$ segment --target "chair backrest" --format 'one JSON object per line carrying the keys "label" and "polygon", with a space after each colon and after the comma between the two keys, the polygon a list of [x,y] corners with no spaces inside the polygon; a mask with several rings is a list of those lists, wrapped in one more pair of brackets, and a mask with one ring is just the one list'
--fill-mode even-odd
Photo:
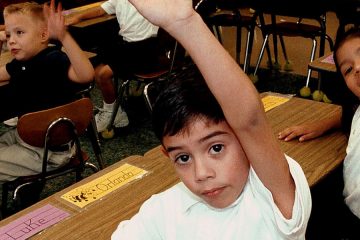
{"label": "chair backrest", "polygon": [[[82,98],[68,104],[45,110],[29,113],[21,116],[18,122],[17,130],[22,140],[33,146],[40,147],[44,147],[46,134],[49,127],[53,122],[59,119],[64,118],[71,120],[75,126],[78,134],[82,134],[89,125],[92,118],[93,104],[89,98]],[[62,128],[66,125],[60,123],[54,127],[51,132],[51,145],[60,145],[68,142],[72,139],[69,133]]]}

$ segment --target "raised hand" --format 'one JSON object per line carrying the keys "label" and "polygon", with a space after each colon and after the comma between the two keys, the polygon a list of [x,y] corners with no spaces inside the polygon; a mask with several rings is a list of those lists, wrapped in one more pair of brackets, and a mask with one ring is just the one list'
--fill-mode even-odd
{"label": "raised hand", "polygon": [[168,29],[179,24],[183,24],[180,22],[183,22],[190,18],[194,13],[192,5],[192,0],[129,0],[137,9],[143,16],[155,25],[159,26],[165,29]]}
{"label": "raised hand", "polygon": [[44,6],[44,15],[46,16],[47,20],[47,24],[48,28],[49,38],[54,39],[61,41],[62,41],[67,32],[66,26],[65,25],[65,21],[64,17],[62,13],[62,7],[60,2],[57,7],[56,9],[55,6],[55,0],[51,0],[50,5],[49,7],[46,3]]}

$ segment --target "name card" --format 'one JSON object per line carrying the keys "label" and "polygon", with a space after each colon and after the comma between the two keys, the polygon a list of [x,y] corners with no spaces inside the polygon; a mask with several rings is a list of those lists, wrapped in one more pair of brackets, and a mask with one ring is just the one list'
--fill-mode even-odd
{"label": "name card", "polygon": [[61,198],[81,208],[101,198],[119,188],[137,179],[139,179],[148,172],[146,170],[139,168],[130,164],[124,164],[118,168],[102,176],[76,188],[72,190],[61,196]]}
{"label": "name card", "polygon": [[46,228],[55,224],[65,218],[71,215],[70,214],[49,204],[43,207],[39,208],[20,218],[15,220],[7,225],[0,228],[0,240],[20,240],[27,239],[32,236]]}
{"label": "name card", "polygon": [[288,97],[279,96],[273,95],[270,95],[266,96],[261,99],[264,106],[265,112],[266,112],[286,102],[290,100],[290,98]]}

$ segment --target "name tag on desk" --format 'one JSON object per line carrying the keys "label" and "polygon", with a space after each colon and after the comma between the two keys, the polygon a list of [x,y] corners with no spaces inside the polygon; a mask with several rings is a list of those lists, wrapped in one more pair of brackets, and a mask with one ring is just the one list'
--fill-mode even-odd
{"label": "name tag on desk", "polygon": [[270,95],[266,96],[261,99],[264,106],[265,112],[266,112],[286,102],[290,100],[290,98],[289,97],[277,96],[273,95]]}
{"label": "name tag on desk", "polygon": [[143,177],[148,171],[126,163],[106,174],[74,189],[61,196],[61,198],[81,208],[101,198],[119,188],[135,180]]}

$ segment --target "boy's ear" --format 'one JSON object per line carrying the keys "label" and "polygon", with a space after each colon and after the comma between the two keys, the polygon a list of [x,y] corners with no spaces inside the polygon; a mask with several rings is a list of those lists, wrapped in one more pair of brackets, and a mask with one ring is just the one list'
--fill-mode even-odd
{"label": "boy's ear", "polygon": [[44,44],[45,43],[49,41],[49,32],[47,28],[43,28],[42,32],[41,33],[41,40]]}
{"label": "boy's ear", "polygon": [[163,146],[161,146],[161,150],[163,154],[167,157],[169,157],[169,154],[168,153]]}

